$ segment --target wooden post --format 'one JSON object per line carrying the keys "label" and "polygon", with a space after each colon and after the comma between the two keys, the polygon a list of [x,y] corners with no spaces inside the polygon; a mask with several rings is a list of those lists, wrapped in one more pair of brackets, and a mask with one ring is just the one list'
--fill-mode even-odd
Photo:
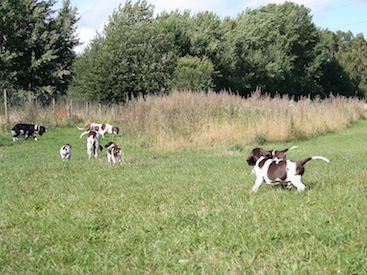
{"label": "wooden post", "polygon": [[69,108],[68,113],[68,117],[69,119],[72,115],[73,109],[73,104],[72,106],[73,103],[71,98],[69,106],[68,110]]}
{"label": "wooden post", "polygon": [[85,112],[86,114],[86,118],[88,116],[89,108],[89,104],[87,100],[86,104],[86,108]]}
{"label": "wooden post", "polygon": [[7,103],[7,93],[5,89],[4,90],[4,101],[5,115],[5,119],[6,123],[7,123],[11,122],[9,120],[8,108]]}
{"label": "wooden post", "polygon": [[56,102],[55,98],[52,98],[52,102],[53,112],[54,118],[56,115]]}

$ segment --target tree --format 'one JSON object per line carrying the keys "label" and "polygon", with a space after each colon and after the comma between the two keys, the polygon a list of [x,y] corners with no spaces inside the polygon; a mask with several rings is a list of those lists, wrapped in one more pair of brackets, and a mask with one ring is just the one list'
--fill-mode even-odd
{"label": "tree", "polygon": [[75,71],[76,75],[70,90],[70,94],[99,100],[124,101],[127,96],[135,96],[142,94],[155,93],[168,90],[176,61],[173,34],[165,31],[153,17],[153,7],[145,1],[134,3],[127,1],[124,7],[120,7],[114,11],[102,33],[78,59],[75,65]]}
{"label": "tree", "polygon": [[157,19],[160,23],[161,27],[168,32],[174,34],[174,44],[177,49],[179,57],[183,57],[190,54],[191,44],[189,35],[190,27],[190,11],[185,10],[182,14],[177,10],[170,13],[163,12],[159,15]]}
{"label": "tree", "polygon": [[189,56],[184,57],[179,59],[177,66],[173,75],[173,82],[172,87],[179,90],[190,90],[199,92],[204,90],[206,91],[210,89],[214,88],[213,77],[215,74],[214,67],[212,63],[209,59],[205,57],[201,58]]}
{"label": "tree", "polygon": [[69,0],[65,1],[62,9],[56,17],[55,12],[52,8],[54,1],[20,0],[1,0],[0,5],[0,65],[1,67],[0,80],[3,86],[8,88],[23,89],[31,90],[35,92],[39,92],[46,91],[51,93],[56,92],[63,92],[67,87],[69,81],[68,76],[71,72],[71,65],[75,55],[73,47],[78,45],[79,41],[74,34],[75,30],[74,26],[78,20],[76,17],[76,10],[71,8]]}
{"label": "tree", "polygon": [[328,96],[329,94],[351,96],[355,95],[355,90],[349,76],[340,63],[336,58],[336,55],[339,49],[338,46],[338,39],[334,32],[326,30],[321,30],[320,35],[321,39],[316,48],[318,53],[314,61],[313,66],[317,68],[314,74],[314,78],[320,86],[320,94],[323,96]]}
{"label": "tree", "polygon": [[353,93],[355,94],[358,90],[358,95],[363,96],[367,95],[367,70],[366,66],[367,62],[367,43],[362,34],[357,35],[356,37],[350,32],[345,33],[345,32],[338,31],[336,35],[338,39],[337,43],[338,47],[338,50],[335,56],[337,61],[342,65],[345,71],[348,75],[353,85],[354,89]]}
{"label": "tree", "polygon": [[55,45],[56,50],[57,48],[56,58],[53,63],[54,69],[52,70],[53,74],[54,83],[56,90],[62,93],[65,93],[72,79],[72,68],[76,55],[74,48],[80,44],[79,38],[76,35],[76,25],[79,20],[76,8],[72,8],[69,0],[63,0],[63,7],[59,10],[56,18],[53,22],[53,27],[56,31],[57,35],[57,39]]}
{"label": "tree", "polygon": [[312,22],[309,9],[301,5],[298,5],[291,2],[287,2],[280,5],[272,4],[253,10],[248,9],[236,18],[236,25],[234,31],[232,47],[242,47],[238,50],[241,58],[250,66],[246,66],[246,70],[241,72],[244,82],[244,87],[248,86],[250,90],[255,90],[256,87],[261,87],[265,90],[272,93],[285,93],[297,95],[312,93],[318,88],[314,86],[313,72],[309,69],[316,56],[315,47],[319,41],[318,31]]}

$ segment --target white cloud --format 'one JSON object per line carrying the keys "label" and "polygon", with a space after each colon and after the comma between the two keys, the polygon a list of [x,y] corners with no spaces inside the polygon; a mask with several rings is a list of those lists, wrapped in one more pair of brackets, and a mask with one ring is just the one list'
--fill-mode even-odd
{"label": "white cloud", "polygon": [[94,28],[88,27],[80,27],[77,29],[77,33],[79,40],[83,44],[75,48],[75,50],[77,53],[81,53],[84,49],[95,36],[96,35],[96,31]]}

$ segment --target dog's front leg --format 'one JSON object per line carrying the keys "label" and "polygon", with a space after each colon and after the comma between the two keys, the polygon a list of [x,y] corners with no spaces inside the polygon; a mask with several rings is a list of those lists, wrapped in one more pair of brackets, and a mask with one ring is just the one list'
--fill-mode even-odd
{"label": "dog's front leg", "polygon": [[264,181],[263,177],[257,177],[254,185],[252,189],[252,192],[257,192],[260,187]]}
{"label": "dog's front leg", "polygon": [[301,178],[299,175],[297,178],[291,181],[291,184],[295,186],[299,192],[304,191],[306,187],[303,183]]}

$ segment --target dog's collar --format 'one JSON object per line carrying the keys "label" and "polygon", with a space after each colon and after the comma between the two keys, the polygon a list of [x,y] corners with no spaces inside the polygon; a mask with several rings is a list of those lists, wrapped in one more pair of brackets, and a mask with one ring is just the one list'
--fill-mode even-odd
{"label": "dog's collar", "polygon": [[40,131],[40,127],[42,126],[38,125],[35,125],[34,129],[35,127],[35,131],[41,132]]}

